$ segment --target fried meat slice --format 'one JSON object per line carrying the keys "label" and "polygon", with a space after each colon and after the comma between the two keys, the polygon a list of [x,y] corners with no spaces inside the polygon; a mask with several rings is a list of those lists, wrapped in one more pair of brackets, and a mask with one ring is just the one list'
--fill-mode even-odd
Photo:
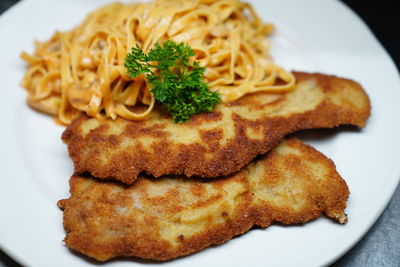
{"label": "fried meat slice", "polygon": [[283,94],[258,93],[245,96],[237,101],[218,105],[214,112],[195,115],[188,123],[177,124],[159,108],[143,121],[129,121],[121,119],[102,121],[84,116],[80,117],[67,128],[63,135],[64,142],[68,144],[69,154],[74,162],[75,174],[89,173],[97,178],[114,179],[131,185],[141,172],[157,177],[164,175],[183,175],[189,177],[194,176],[210,178],[230,175],[236,173],[258,155],[265,153],[275,146],[288,134],[298,130],[314,128],[331,128],[345,123],[363,128],[370,113],[370,105],[368,96],[359,84],[351,80],[320,74],[311,74],[296,72],[297,86],[293,91]]}
{"label": "fried meat slice", "polygon": [[101,261],[121,256],[134,256],[146,259],[161,260],[169,260],[196,252],[212,245],[224,243],[237,235],[243,234],[254,226],[266,227],[275,222],[286,224],[306,223],[324,214],[340,223],[345,223],[347,218],[344,212],[349,191],[345,182],[336,171],[334,163],[319,152],[294,137],[283,142],[265,155],[259,160],[251,163],[238,173],[230,177],[206,180],[183,177],[162,177],[157,179],[140,176],[135,184],[130,186],[120,183],[95,179],[90,177],[73,176],[70,181],[71,198],[59,201],[59,205],[64,211],[64,226],[67,233],[65,243],[69,248]]}

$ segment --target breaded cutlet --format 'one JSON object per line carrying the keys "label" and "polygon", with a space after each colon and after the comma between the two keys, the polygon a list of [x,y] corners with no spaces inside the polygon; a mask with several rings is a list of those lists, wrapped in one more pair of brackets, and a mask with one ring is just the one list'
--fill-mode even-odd
{"label": "breaded cutlet", "polygon": [[297,83],[295,90],[283,94],[257,93],[246,96],[234,102],[218,105],[213,112],[195,115],[188,123],[176,123],[158,107],[144,121],[130,121],[119,118],[115,120],[100,120],[83,116],[74,121],[63,134],[63,140],[68,146],[69,154],[74,162],[75,174],[79,175],[88,172],[97,178],[114,179],[131,185],[141,172],[157,177],[164,175],[184,175],[188,177],[195,176],[209,178],[230,175],[237,172],[258,155],[265,153],[275,146],[288,134],[298,130],[314,128],[328,128],[346,124],[363,127],[370,114],[370,103],[367,94],[359,84],[350,80],[327,75],[295,72]]}
{"label": "breaded cutlet", "polygon": [[196,179],[184,177],[171,177],[151,178],[140,176],[134,184],[129,186],[118,182],[99,180],[91,177],[73,176],[70,181],[71,198],[59,201],[59,205],[64,211],[64,225],[66,232],[65,244],[70,248],[100,261],[105,261],[115,257],[128,256],[164,261],[191,254],[210,246],[223,243],[236,236],[244,233],[254,226],[266,227],[275,222],[286,224],[303,224],[324,214],[340,223],[345,223],[347,218],[344,212],[349,194],[348,186],[335,169],[334,163],[318,151],[295,138],[291,138],[283,142],[260,159],[251,163],[238,173],[230,177],[215,179]]}

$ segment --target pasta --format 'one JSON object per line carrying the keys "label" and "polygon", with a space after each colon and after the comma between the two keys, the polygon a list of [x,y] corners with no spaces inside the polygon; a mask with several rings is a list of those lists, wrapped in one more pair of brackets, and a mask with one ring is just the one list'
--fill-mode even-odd
{"label": "pasta", "polygon": [[266,38],[273,30],[273,25],[263,23],[249,4],[234,0],[156,0],[149,3],[133,3],[129,4],[113,3],[95,10],[78,26],[71,31],[55,33],[51,39],[45,42],[36,42],[36,50],[32,56],[22,52],[21,56],[29,66],[21,84],[28,91],[28,104],[32,107],[46,113],[56,116],[61,123],[68,124],[81,113],[97,118],[108,117],[114,119],[118,116],[131,120],[144,119],[156,104],[144,77],[129,78],[124,67],[125,56],[137,43],[146,53],[156,42],[160,43],[168,39],[189,44],[196,53],[194,60],[199,61],[200,65],[206,68],[205,77],[211,90],[218,90],[222,97],[223,102],[233,101],[247,94],[260,91],[273,92],[282,92],[290,90],[294,87],[295,79],[291,73],[274,64],[268,53],[269,43]]}

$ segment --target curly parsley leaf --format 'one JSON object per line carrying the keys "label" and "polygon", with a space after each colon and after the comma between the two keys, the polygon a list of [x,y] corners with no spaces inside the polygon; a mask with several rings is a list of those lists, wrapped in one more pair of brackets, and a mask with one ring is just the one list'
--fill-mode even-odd
{"label": "curly parsley leaf", "polygon": [[133,78],[143,74],[152,86],[151,92],[157,101],[160,101],[176,122],[185,122],[189,120],[192,115],[202,112],[211,112],[216,104],[222,101],[219,93],[214,91],[210,91],[207,84],[204,80],[204,68],[200,66],[198,62],[190,63],[189,58],[195,55],[191,48],[183,43],[176,43],[170,40],[166,40],[162,45],[157,44],[146,54],[137,46],[133,47],[126,57],[125,64],[129,77]]}

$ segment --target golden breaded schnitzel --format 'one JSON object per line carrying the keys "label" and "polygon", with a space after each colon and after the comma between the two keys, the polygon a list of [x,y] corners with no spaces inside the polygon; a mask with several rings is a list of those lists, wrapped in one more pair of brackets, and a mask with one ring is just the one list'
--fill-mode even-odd
{"label": "golden breaded schnitzel", "polygon": [[335,127],[344,123],[363,127],[370,113],[369,98],[360,85],[353,81],[341,78],[319,74],[309,74],[296,72],[297,86],[292,92],[282,94],[259,93],[246,96],[234,102],[218,105],[214,112],[198,114],[187,123],[176,124],[170,117],[159,109],[142,121],[129,121],[122,119],[101,121],[83,116],[74,121],[63,134],[63,141],[68,144],[69,153],[74,162],[75,174],[90,173],[97,178],[112,178],[130,184],[135,181],[139,173],[144,172],[155,177],[170,174],[205,177],[216,177],[230,175],[238,171],[258,155],[266,153],[288,134],[302,129]]}
{"label": "golden breaded schnitzel", "polygon": [[65,242],[68,247],[100,261],[104,261],[119,256],[134,256],[146,259],[167,260],[193,253],[215,244],[223,243],[237,235],[243,234],[255,225],[265,227],[275,222],[290,224],[304,223],[318,217],[323,213],[341,223],[345,223],[347,219],[344,211],[349,193],[346,183],[335,170],[334,163],[319,152],[297,139],[293,138],[285,141],[268,153],[260,160],[251,163],[236,175],[222,179],[207,180],[178,177],[147,178],[140,176],[135,184],[130,186],[109,181],[103,181],[88,177],[74,176],[70,179],[71,195],[69,199],[59,201],[59,205],[64,211],[64,226],[67,233]]}

